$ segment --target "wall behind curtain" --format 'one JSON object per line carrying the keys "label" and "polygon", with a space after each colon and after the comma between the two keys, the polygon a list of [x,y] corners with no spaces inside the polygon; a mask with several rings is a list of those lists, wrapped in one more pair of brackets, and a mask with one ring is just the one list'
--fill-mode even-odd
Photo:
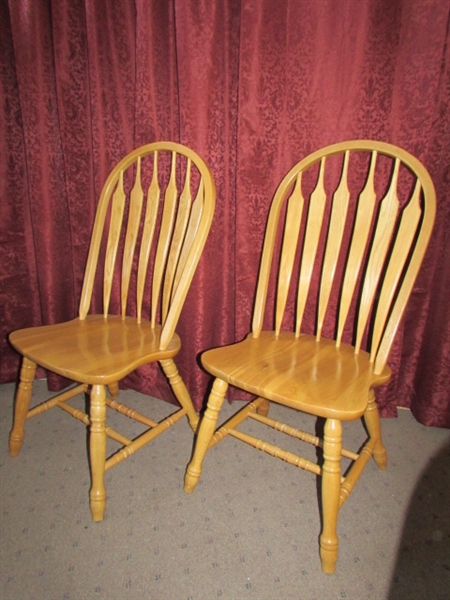
{"label": "wall behind curtain", "polygon": [[[248,331],[265,220],[276,185],[297,159],[323,145],[351,138],[374,138],[399,144],[423,161],[434,179],[438,196],[438,219],[430,248],[390,361],[395,376],[378,397],[383,416],[394,415],[397,405],[408,406],[423,423],[450,427],[449,370],[450,340],[449,324],[450,134],[448,104],[450,96],[448,31],[450,0],[208,0],[12,0],[0,3],[1,42],[1,249],[1,381],[15,380],[20,360],[5,340],[11,330],[75,317],[97,197],[110,169],[123,155],[139,145],[162,138],[183,142],[199,152],[212,167],[219,196],[213,226],[178,328],[183,344],[178,364],[198,408],[202,405],[208,380],[197,365],[197,355],[203,349],[241,339]],[[126,379],[125,385],[162,398],[169,393],[163,377],[153,368],[141,368]],[[49,386],[55,390],[65,383],[49,375]]]}

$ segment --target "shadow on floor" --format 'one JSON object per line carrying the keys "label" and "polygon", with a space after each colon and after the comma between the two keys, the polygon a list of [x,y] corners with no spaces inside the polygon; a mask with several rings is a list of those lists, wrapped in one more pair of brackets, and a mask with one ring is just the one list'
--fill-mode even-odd
{"label": "shadow on floor", "polygon": [[420,600],[424,599],[437,600],[447,600],[450,593],[450,444],[448,444],[431,460],[421,475],[410,504],[406,517],[390,588],[389,600]]}

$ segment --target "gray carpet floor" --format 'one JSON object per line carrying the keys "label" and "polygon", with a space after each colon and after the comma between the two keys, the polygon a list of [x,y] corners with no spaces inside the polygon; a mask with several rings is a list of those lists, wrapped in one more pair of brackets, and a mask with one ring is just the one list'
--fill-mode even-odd
{"label": "gray carpet floor", "polygon": [[[450,430],[422,427],[407,410],[399,411],[399,418],[381,420],[389,459],[388,470],[379,472],[372,460],[340,513],[338,527],[340,543],[339,558],[335,575],[322,574],[318,552],[320,520],[316,477],[257,451],[231,438],[220,443],[207,454],[200,484],[191,496],[183,491],[184,472],[192,450],[193,435],[185,419],[154,442],[106,474],[108,501],[104,522],[92,523],[87,499],[90,484],[85,427],[57,408],[27,422],[25,443],[18,458],[10,458],[6,443],[11,426],[14,384],[0,385],[1,565],[1,600],[204,600],[343,599],[436,600],[450,597]],[[126,390],[119,397],[158,420],[173,410],[169,404]],[[345,446],[357,449],[366,437],[360,422],[344,425]],[[35,382],[33,405],[46,398],[46,381]],[[310,417],[295,414],[294,423],[314,433],[314,425]],[[114,415],[114,419],[124,419],[125,433],[139,433],[132,421]],[[271,414],[282,420],[287,409],[273,406]],[[301,444],[306,456],[316,457],[314,448]],[[224,407],[223,419],[237,410],[235,405]],[[260,425],[252,422],[247,429],[255,432]],[[270,442],[279,438],[272,432],[265,438]],[[290,439],[283,447],[298,445]]]}

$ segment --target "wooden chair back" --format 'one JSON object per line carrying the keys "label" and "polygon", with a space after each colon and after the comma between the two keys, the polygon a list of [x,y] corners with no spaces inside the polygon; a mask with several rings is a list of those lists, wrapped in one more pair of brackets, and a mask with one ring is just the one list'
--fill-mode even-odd
{"label": "wooden chair back", "polygon": [[114,294],[122,317],[134,312],[139,322],[148,315],[153,327],[158,322],[162,327],[160,348],[165,349],[172,338],[182,307],[210,228],[215,206],[215,187],[213,177],[206,163],[191,149],[173,142],[156,142],[137,148],[118,163],[109,176],[100,195],[86,268],[79,311],[80,320],[86,319],[98,278],[102,279],[104,317],[114,310]]}
{"label": "wooden chair back", "polygon": [[252,326],[253,336],[258,337],[263,327],[275,317],[270,327],[278,334],[292,318],[296,336],[313,325],[317,341],[323,336],[336,339],[336,346],[347,340],[353,345],[357,354],[363,345],[370,353],[376,375],[383,371],[396,332],[423,258],[433,225],[436,207],[435,191],[431,178],[422,164],[409,153],[391,144],[365,140],[339,143],[324,148],[310,155],[295,165],[283,179],[276,192],[269,215],[262,257]]}

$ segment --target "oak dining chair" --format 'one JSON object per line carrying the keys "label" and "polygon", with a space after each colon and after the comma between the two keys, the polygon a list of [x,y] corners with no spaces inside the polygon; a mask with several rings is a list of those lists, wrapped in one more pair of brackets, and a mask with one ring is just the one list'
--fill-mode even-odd
{"label": "oak dining chair", "polygon": [[[62,409],[86,425],[89,433],[89,458],[91,477],[90,504],[93,521],[102,521],[106,505],[105,472],[150,442],[186,415],[191,427],[195,432],[199,418],[174,361],[182,343],[175,329],[211,225],[215,204],[215,185],[210,169],[199,155],[186,146],[171,142],[155,142],[136,149],[123,158],[113,169],[105,183],[99,199],[85,272],[78,317],[67,322],[33,327],[16,331],[10,335],[10,342],[23,358],[15,403],[13,427],[10,436],[10,454],[15,457],[23,444],[25,420],[54,407]],[[169,382],[179,406],[175,412],[159,422],[118,401],[119,381],[140,366],[158,362]],[[74,386],[30,410],[30,402],[37,365],[75,382]],[[145,431],[133,440],[106,424],[107,407],[144,425]],[[68,401],[80,394],[89,394],[89,407],[84,413]],[[103,305],[103,314],[92,314],[93,298],[97,298],[97,306]],[[115,450],[107,459],[107,437],[115,444]]]}
{"label": "oak dining chair", "polygon": [[[431,234],[435,215],[435,192],[431,178],[421,162],[404,150],[388,143],[361,140],[338,143],[316,151],[296,164],[278,186],[270,209],[260,264],[251,331],[243,341],[206,351],[201,358],[203,366],[214,378],[205,413],[200,423],[193,456],[185,475],[185,491],[192,492],[199,481],[206,452],[229,435],[273,456],[320,476],[322,525],[319,544],[322,568],[325,573],[334,573],[338,552],[337,515],[371,457],[381,470],[387,466],[387,453],[382,441],[379,418],[374,389],[388,381],[391,375],[387,360]],[[249,433],[244,422],[248,418],[279,432],[316,446],[317,460],[309,460]],[[312,434],[269,417],[269,407],[272,402],[284,405],[287,412],[300,411],[316,417],[323,427],[323,435]],[[359,452],[342,446],[342,423],[363,417],[368,437]],[[219,412],[230,385],[252,395],[233,416],[218,428]],[[348,461],[348,469],[342,470],[341,457]]]}

